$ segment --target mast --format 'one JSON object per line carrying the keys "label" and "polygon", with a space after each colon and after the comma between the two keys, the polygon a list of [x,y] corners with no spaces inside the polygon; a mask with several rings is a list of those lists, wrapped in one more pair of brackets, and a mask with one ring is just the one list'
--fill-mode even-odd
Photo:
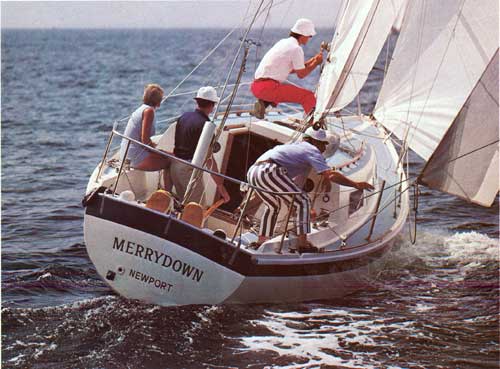
{"label": "mast", "polygon": [[[223,117],[214,135],[211,139],[210,145],[206,142],[200,141],[195,152],[195,157],[199,158],[201,166],[205,167],[209,159],[214,151],[214,147],[217,143],[218,139],[222,133],[233,102],[240,84],[246,61],[251,41],[247,39],[249,33],[260,12],[260,10],[265,0],[261,0],[252,20],[246,30],[245,34],[241,39],[240,45],[236,53],[231,67],[229,71],[223,88],[221,94],[221,98],[215,109],[213,116],[216,119],[218,111],[221,105],[225,90],[229,83],[230,78],[241,50],[244,46],[244,53],[239,73],[227,106]],[[202,171],[195,168],[193,171],[184,196],[183,203],[184,204],[188,201],[197,181],[201,180],[202,176]],[[205,140],[209,139],[208,135],[206,135]],[[210,126],[206,128],[210,131]],[[213,124],[213,120],[209,123]]]}

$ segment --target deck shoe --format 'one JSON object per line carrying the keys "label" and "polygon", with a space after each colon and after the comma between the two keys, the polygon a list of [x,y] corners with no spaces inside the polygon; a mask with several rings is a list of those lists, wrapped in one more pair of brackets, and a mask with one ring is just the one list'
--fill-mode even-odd
{"label": "deck shoe", "polygon": [[261,243],[257,242],[253,241],[255,242],[251,242],[248,246],[248,248],[255,250],[257,250],[261,245]]}
{"label": "deck shoe", "polygon": [[256,101],[254,105],[254,109],[251,113],[251,115],[252,115],[259,119],[263,119],[265,116],[266,105],[264,101],[259,99],[259,100]]}
{"label": "deck shoe", "polygon": [[306,246],[299,247],[297,250],[299,254],[306,253],[317,253],[321,251],[316,247],[312,245],[312,244],[308,242]]}

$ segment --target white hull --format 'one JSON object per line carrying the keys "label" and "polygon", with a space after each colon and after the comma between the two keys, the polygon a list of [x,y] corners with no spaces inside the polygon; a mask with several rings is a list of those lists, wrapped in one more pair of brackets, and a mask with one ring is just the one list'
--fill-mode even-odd
{"label": "white hull", "polygon": [[[368,260],[360,262],[363,255],[359,251],[354,257],[347,252],[332,256],[321,254],[310,254],[289,258],[288,264],[306,264],[313,274],[315,265],[329,264],[333,272],[325,274],[246,276],[173,242],[135,229],[89,215],[85,215],[85,240],[89,255],[98,272],[116,292],[125,297],[159,305],[214,304],[235,303],[308,301],[313,300],[340,297],[363,288],[372,262],[389,250],[394,240],[388,238],[365,251],[365,256]],[[110,272],[114,272],[114,278],[110,279]],[[286,268],[286,264],[281,264],[281,268]],[[393,237],[399,232],[395,231]],[[265,257],[261,262],[266,262]]]}
{"label": "white hull", "polygon": [[109,271],[116,271],[116,276],[114,281],[107,280],[115,291],[128,298],[137,299],[161,305],[214,304],[222,303],[238,288],[244,277],[214,262],[165,239],[118,224],[90,216],[85,216],[85,230],[93,229],[85,238],[86,245],[100,245],[96,247],[87,247],[90,256],[100,275],[106,276]]}
{"label": "white hull", "polygon": [[[235,226],[216,217],[207,219],[203,228],[196,228],[180,220],[173,214],[164,214],[146,208],[140,203],[121,200],[115,195],[101,191],[88,201],[84,224],[85,241],[89,255],[98,272],[115,291],[125,297],[159,305],[214,304],[234,303],[307,301],[340,297],[364,287],[372,264],[387,252],[405,223],[408,210],[408,193],[402,190],[399,207],[390,206],[378,214],[374,228],[370,230],[378,196],[367,197],[360,210],[348,210],[352,192],[336,185],[328,201],[317,198],[313,202],[317,212],[343,207],[329,217],[327,225],[316,225],[308,238],[323,252],[304,254],[293,253],[289,246],[294,242],[286,237],[281,253],[276,253],[282,237],[276,237],[256,251],[213,235],[213,229],[222,228],[230,236]],[[397,155],[391,144],[382,143],[381,138],[373,138],[371,146],[364,149],[364,155],[357,164],[345,168],[342,173],[358,180],[367,180],[376,175],[374,182],[379,186],[382,179],[396,184],[403,177],[401,169],[396,167]],[[153,191],[148,186],[157,182],[149,172],[138,177],[131,171],[126,181],[119,181],[122,187],[129,183],[143,198]],[[222,150],[216,158],[219,168],[230,167],[223,159],[231,156],[223,151],[230,148],[231,132],[221,136]],[[272,133],[275,128],[268,122],[252,127],[267,137],[266,128]],[[395,188],[383,193],[381,204],[389,203],[395,196]],[[373,128],[360,119],[350,122],[358,127]],[[278,127],[274,136],[283,139],[286,135],[283,127]],[[114,174],[111,170],[98,184],[111,180]],[[168,131],[160,139],[160,143],[168,140],[172,133]],[[89,183],[89,189],[94,187],[96,170]],[[208,204],[215,202],[213,197],[206,200]],[[216,194],[207,190],[209,197]],[[119,187],[117,193],[127,188]],[[344,245],[341,238],[347,239]],[[311,177],[316,183],[317,177]]]}

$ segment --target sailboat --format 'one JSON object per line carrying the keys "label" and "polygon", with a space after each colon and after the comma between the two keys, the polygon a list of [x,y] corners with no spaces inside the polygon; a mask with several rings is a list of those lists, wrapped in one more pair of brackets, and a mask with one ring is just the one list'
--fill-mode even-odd
{"label": "sailboat", "polygon": [[[309,174],[304,188],[312,202],[312,230],[307,238],[319,251],[298,253],[295,244],[293,208],[281,210],[275,236],[256,249],[250,246],[255,239],[262,205],[250,206],[254,193],[264,190],[246,183],[246,170],[264,152],[274,146],[299,139],[308,122],[302,116],[277,109],[267,112],[265,119],[257,119],[244,110],[231,108],[244,67],[248,44],[247,31],[237,52],[244,50],[240,71],[226,109],[207,122],[191,165],[195,168],[190,185],[202,180],[205,191],[200,205],[206,211],[197,217],[186,216],[188,205],[182,200],[166,201],[160,208],[153,203],[159,192],[160,174],[131,169],[110,150],[113,138],[138,142],[113,129],[102,159],[91,175],[83,202],[85,207],[84,230],[87,251],[98,272],[114,291],[125,297],[159,305],[215,304],[307,301],[339,297],[359,289],[376,261],[391,249],[410,212],[410,189],[422,185],[459,196],[471,202],[490,207],[498,192],[498,2],[494,0],[433,1],[419,0],[352,0],[343,2],[316,92],[317,101],[313,119],[324,123],[333,139],[325,154],[328,163],[350,179],[372,183],[376,190],[370,193],[334,184],[329,193],[322,193],[319,175]],[[401,29],[373,114],[343,115],[345,107],[356,99],[394,26],[402,16]],[[172,152],[175,130],[174,123],[153,140],[158,144],[154,152],[180,160],[164,152]],[[410,149],[427,161],[418,178],[412,178],[405,167]],[[221,205],[210,174],[221,175],[231,196],[231,202]],[[221,173],[214,173],[204,165],[209,154],[214,156]],[[260,5],[252,21],[262,13]]]}

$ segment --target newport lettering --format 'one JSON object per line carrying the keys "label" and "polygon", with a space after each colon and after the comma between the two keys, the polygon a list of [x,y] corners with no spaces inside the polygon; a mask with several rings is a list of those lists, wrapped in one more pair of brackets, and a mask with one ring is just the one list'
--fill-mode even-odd
{"label": "newport lettering", "polygon": [[129,276],[135,279],[144,283],[152,285],[157,288],[163,290],[167,290],[165,291],[170,292],[173,287],[173,285],[171,284],[156,278],[132,269],[129,272]]}
{"label": "newport lettering", "polygon": [[175,259],[164,253],[136,243],[115,237],[112,248],[121,252],[129,254],[133,256],[141,258],[162,266],[182,275],[187,278],[199,283],[203,277],[204,271],[201,270],[181,260]]}

